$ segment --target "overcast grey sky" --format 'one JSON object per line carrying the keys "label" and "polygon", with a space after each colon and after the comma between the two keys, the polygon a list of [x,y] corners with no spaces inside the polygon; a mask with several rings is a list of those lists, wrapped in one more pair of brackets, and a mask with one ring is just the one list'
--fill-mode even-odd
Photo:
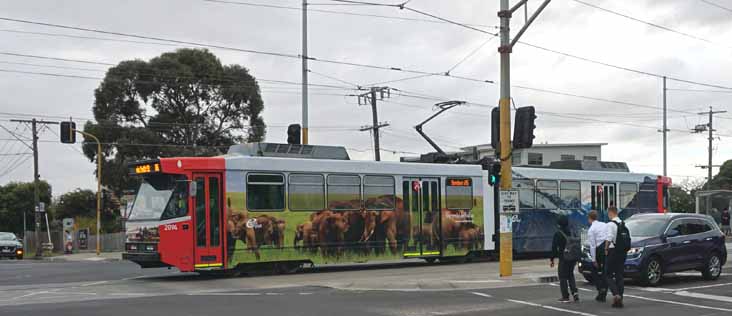
{"label": "overcast grey sky", "polygon": [[[732,86],[732,12],[698,0],[584,1],[688,34],[684,36],[604,12],[570,0],[554,0],[521,40],[546,48],[630,68],[690,80]],[[0,16],[249,49],[299,54],[301,43],[301,11],[190,0],[84,0],[72,1],[0,1]],[[313,5],[312,9],[407,18],[402,20],[311,11],[309,18],[310,57],[444,73],[493,36],[449,24],[429,22],[427,17],[393,7]],[[512,92],[517,106],[534,105],[539,112],[537,141],[553,143],[578,142],[606,142],[603,159],[628,162],[633,171],[661,174],[661,110],[514,88]],[[4,72],[10,70],[102,77],[107,66],[0,55],[0,125],[29,137],[27,128],[7,121],[12,118],[30,118],[24,114],[92,118],[93,92],[100,80],[71,78]],[[519,44],[512,54],[512,84],[653,107],[661,106],[661,80],[655,77],[614,69]],[[11,22],[0,21],[0,52],[26,54],[112,63],[135,58],[148,59],[180,46],[138,43],[152,41]],[[498,85],[437,76],[387,84],[414,94],[469,101],[473,104],[452,110],[424,128],[447,150],[490,141],[490,107],[498,103]],[[688,177],[704,177],[706,172],[693,166],[706,163],[707,136],[685,132],[697,124],[706,123],[706,118],[692,113],[709,109],[732,110],[732,93],[669,91],[669,141],[669,173],[677,183]],[[371,122],[371,110],[345,95],[355,91],[312,88],[310,99],[311,144],[346,145],[354,159],[372,159],[370,134],[356,129]],[[44,131],[40,145],[40,174],[53,185],[55,196],[78,187],[95,188],[94,165],[70,145],[59,144],[52,131]],[[383,132],[382,146],[387,149],[410,152],[425,152],[431,149],[411,128],[430,114],[435,101],[396,94],[379,106],[380,120],[393,124]],[[265,104],[264,119],[269,126],[266,141],[285,142],[287,124],[300,122],[300,87],[261,82]],[[410,7],[496,32],[498,0],[411,0]],[[225,64],[242,64],[258,79],[300,81],[300,60],[215,49],[211,49]],[[311,83],[349,86],[319,74],[362,85],[414,76],[408,73],[311,62]],[[498,40],[492,40],[452,71],[452,75],[498,81]],[[720,163],[732,157],[732,113],[720,115],[716,122],[722,140],[715,143],[715,161]],[[0,132],[0,175],[12,163],[29,157],[6,155],[27,152],[22,144],[11,140],[7,132]],[[0,178],[0,183],[32,180],[32,158]],[[300,0],[230,0],[251,3],[298,7]],[[714,90],[718,89],[669,81],[669,88]],[[26,32],[120,39],[128,42],[41,35]],[[723,7],[732,8],[732,0],[708,0]],[[519,29],[524,14],[518,14],[511,28]],[[384,158],[395,161],[401,154],[383,153]],[[529,0],[529,8],[535,9],[541,1]],[[28,63],[81,69],[40,67]],[[396,3],[385,0],[371,0],[382,3]],[[317,0],[321,5],[332,1]]]}

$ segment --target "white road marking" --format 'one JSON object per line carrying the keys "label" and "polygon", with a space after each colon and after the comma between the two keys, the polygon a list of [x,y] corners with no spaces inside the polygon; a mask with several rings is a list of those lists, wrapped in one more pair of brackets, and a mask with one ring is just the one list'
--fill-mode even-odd
{"label": "white road marking", "polygon": [[492,296],[488,294],[477,292],[471,292],[472,294],[488,298],[492,298]]}
{"label": "white road marking", "polygon": [[272,296],[280,296],[285,294],[279,293],[265,293],[265,295]]}
{"label": "white road marking", "polygon": [[93,282],[79,285],[82,287],[86,287],[89,286],[102,284],[110,282],[108,281],[96,281],[98,282]]}
{"label": "white road marking", "polygon": [[446,282],[453,283],[502,283],[505,281],[499,280],[450,280]]}
{"label": "white road marking", "polygon": [[189,293],[186,295],[193,296],[259,296],[263,294],[259,293]]}
{"label": "white road marking", "polygon": [[664,300],[645,297],[626,294],[623,296],[637,299],[650,301],[677,305],[698,308],[703,309],[714,310],[719,311],[732,312],[732,309],[722,308],[702,305],[686,303],[674,301]]}
{"label": "white road marking", "polygon": [[302,292],[297,294],[301,295],[311,295],[314,293],[308,292]]}
{"label": "white road marking", "polygon": [[702,289],[718,287],[728,286],[732,285],[732,283],[725,283],[721,284],[717,284],[701,286],[691,287],[676,289],[671,289],[674,291],[684,291],[698,289]]}
{"label": "white road marking", "polygon": [[708,300],[712,300],[732,303],[732,297],[716,295],[709,294],[699,293],[684,291],[679,291],[674,293],[674,295],[703,299]]}
{"label": "white road marking", "polygon": [[586,316],[596,316],[598,315],[583,312],[565,309],[552,306],[544,305],[530,302],[510,299],[507,300],[507,301],[519,304],[542,308],[551,310],[563,312],[571,314]]}

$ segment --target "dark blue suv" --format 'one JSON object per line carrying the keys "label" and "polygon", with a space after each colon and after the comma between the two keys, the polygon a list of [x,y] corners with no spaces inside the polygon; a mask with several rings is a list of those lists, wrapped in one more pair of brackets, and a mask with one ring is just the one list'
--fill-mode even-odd
{"label": "dark blue suv", "polygon": [[[641,284],[654,286],[660,283],[665,273],[670,273],[691,270],[700,271],[703,277],[708,280],[715,280],[721,275],[722,267],[726,262],[727,254],[724,235],[711,217],[706,215],[674,213],[667,214],[637,214],[626,220],[626,224],[632,237],[632,245],[625,263],[625,276],[636,280]],[[580,264],[580,272],[591,281],[592,264],[587,255]]]}

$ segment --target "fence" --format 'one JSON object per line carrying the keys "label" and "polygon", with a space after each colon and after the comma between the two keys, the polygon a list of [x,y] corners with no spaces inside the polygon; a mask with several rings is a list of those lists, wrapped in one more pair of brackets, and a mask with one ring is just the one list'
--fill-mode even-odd
{"label": "fence", "polygon": [[[112,233],[110,234],[103,234],[100,236],[101,242],[101,250],[104,252],[115,252],[124,251],[125,240],[126,238],[125,233]],[[64,233],[61,231],[51,231],[51,240],[53,244],[53,252],[63,252],[64,240]],[[23,240],[24,246],[27,252],[29,252],[36,249],[35,231],[26,231]],[[96,251],[96,235],[90,235],[87,244],[87,251]],[[74,238],[73,247],[74,251],[85,251],[79,249],[78,241],[76,232],[74,232]],[[44,231],[41,234],[41,243],[44,243],[48,242],[48,233]]]}

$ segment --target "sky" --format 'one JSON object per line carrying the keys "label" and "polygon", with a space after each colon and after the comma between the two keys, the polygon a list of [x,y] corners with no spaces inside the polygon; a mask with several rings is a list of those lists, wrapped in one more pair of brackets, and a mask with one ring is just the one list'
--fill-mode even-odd
{"label": "sky", "polygon": [[[710,109],[732,111],[732,81],[732,0],[639,0],[633,1],[581,0],[600,9],[572,0],[553,0],[520,40],[511,54],[512,97],[516,107],[534,105],[538,113],[536,143],[605,142],[603,160],[627,162],[633,172],[662,174],[662,79],[645,73],[722,86],[718,88],[668,80],[668,172],[675,182],[704,179],[706,171],[695,166],[707,163],[707,135],[689,132],[696,124],[706,124],[708,117],[696,114]],[[337,88],[310,87],[310,144],[345,145],[353,159],[373,159],[371,135],[358,129],[371,123],[371,108],[358,104],[356,87],[385,86],[395,89],[390,98],[378,103],[379,120],[391,124],[381,132],[382,160],[397,160],[401,156],[432,151],[412,127],[434,113],[434,103],[446,100],[465,100],[468,104],[452,109],[425,126],[424,130],[446,150],[490,142],[490,109],[499,102],[499,69],[498,40],[488,33],[498,32],[498,1],[472,0],[410,0],[407,7],[464,24],[447,24],[413,11],[384,6],[346,5],[328,0],[316,0],[309,7],[309,57],[435,73],[450,72],[451,76],[432,76],[386,83],[382,83],[417,76],[413,73],[310,61],[310,83],[341,87]],[[24,144],[15,140],[3,127],[25,139],[31,138],[28,126],[9,121],[34,117],[55,120],[71,116],[79,123],[91,118],[95,91],[109,64],[132,59],[146,60],[187,45],[0,20],[0,184],[16,181],[32,181],[32,158]],[[297,55],[301,53],[301,10],[301,0],[227,0],[223,2],[196,0],[89,0],[67,1],[0,1],[0,18],[19,19],[228,47]],[[56,125],[40,133],[39,164],[41,177],[51,183],[56,196],[76,188],[95,189],[94,164],[80,153],[80,145],[59,144]],[[268,142],[286,142],[286,125],[301,122],[300,85],[261,82]],[[225,64],[242,64],[258,79],[301,82],[300,59],[209,48]],[[715,116],[715,128],[720,137],[714,141],[714,163],[732,158],[732,112]],[[524,24],[524,12],[518,11],[511,22],[512,35]],[[17,54],[90,61],[94,64],[24,57]],[[627,71],[575,58],[583,58],[638,71]],[[542,1],[530,0],[528,6],[530,14]],[[394,4],[386,0],[369,0],[376,3]]]}

